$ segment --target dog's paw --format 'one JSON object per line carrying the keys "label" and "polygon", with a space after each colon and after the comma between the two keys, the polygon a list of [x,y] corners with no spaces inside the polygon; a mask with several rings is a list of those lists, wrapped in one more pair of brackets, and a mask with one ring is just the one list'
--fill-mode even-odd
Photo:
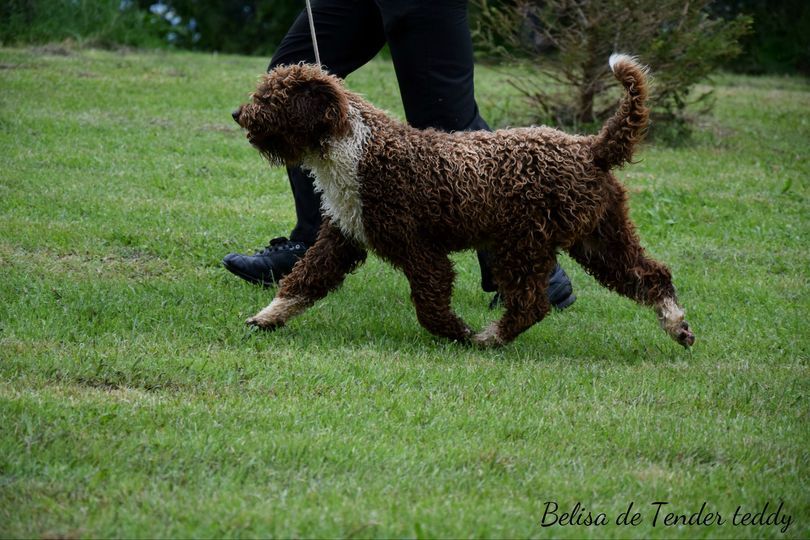
{"label": "dog's paw", "polygon": [[679,327],[673,336],[674,339],[685,348],[689,348],[694,344],[695,340],[695,336],[691,329],[686,321],[682,321]]}
{"label": "dog's paw", "polygon": [[246,325],[256,327],[262,330],[271,331],[279,328],[284,325],[283,321],[267,319],[269,318],[259,317],[258,315],[247,319],[245,322]]}
{"label": "dog's paw", "polygon": [[656,306],[659,322],[663,330],[675,341],[687,349],[695,343],[695,337],[688,324],[684,319],[684,311],[676,302],[673,298],[666,298]]}
{"label": "dog's paw", "polygon": [[471,339],[472,343],[477,346],[483,348],[492,348],[504,345],[504,341],[499,334],[497,324],[493,322],[487,328],[476,334]]}

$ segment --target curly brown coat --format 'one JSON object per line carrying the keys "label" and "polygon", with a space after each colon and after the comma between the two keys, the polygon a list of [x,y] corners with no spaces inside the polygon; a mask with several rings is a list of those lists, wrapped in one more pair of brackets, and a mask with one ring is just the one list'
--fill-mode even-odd
{"label": "curly brown coat", "polygon": [[[565,250],[606,287],[655,309],[664,330],[679,343],[688,347],[695,341],[678,303],[668,267],[646,256],[628,214],[626,191],[610,170],[631,161],[634,147],[643,136],[648,120],[646,70],[630,56],[613,55],[609,64],[626,92],[616,113],[595,136],[575,136],[545,126],[482,132],[447,133],[434,130],[418,130],[397,121],[347,89],[339,79],[311,65],[280,66],[264,77],[250,101],[234,114],[252,144],[273,163],[303,166],[311,171],[317,189],[322,192],[324,219],[317,241],[283,281],[273,302],[246,322],[267,329],[279,327],[340,285],[346,275],[363,262],[368,248],[406,273],[419,322],[433,334],[486,346],[506,344],[545,316],[549,309],[546,290],[557,250]],[[473,248],[492,252],[494,278],[506,308],[502,318],[476,334],[450,309],[454,272],[448,253]]]}

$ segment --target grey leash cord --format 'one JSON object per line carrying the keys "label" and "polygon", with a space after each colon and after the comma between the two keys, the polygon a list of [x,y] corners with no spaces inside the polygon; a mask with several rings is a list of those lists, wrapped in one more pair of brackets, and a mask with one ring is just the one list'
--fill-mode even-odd
{"label": "grey leash cord", "polygon": [[312,43],[314,51],[316,63],[318,67],[321,67],[320,59],[315,30],[313,15],[310,0],[306,0],[306,6],[308,17]]}

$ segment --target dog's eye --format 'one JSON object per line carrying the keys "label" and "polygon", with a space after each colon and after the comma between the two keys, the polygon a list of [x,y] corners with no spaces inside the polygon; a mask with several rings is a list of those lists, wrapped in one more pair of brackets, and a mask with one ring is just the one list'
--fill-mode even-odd
{"label": "dog's eye", "polygon": [[259,103],[265,104],[271,101],[271,93],[262,93],[256,92],[252,94],[252,98],[254,102]]}

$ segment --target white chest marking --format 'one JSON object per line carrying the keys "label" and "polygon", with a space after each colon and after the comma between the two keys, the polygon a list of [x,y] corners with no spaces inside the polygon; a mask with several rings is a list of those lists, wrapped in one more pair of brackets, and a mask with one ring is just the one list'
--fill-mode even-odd
{"label": "white chest marking", "polygon": [[366,245],[367,241],[362,221],[362,205],[359,191],[358,166],[370,134],[370,129],[363,121],[358,111],[350,106],[349,115],[351,130],[349,134],[341,138],[329,141],[329,151],[325,157],[311,156],[305,159],[303,164],[305,168],[309,169],[314,180],[315,189],[322,194],[322,210],[346,235]]}

